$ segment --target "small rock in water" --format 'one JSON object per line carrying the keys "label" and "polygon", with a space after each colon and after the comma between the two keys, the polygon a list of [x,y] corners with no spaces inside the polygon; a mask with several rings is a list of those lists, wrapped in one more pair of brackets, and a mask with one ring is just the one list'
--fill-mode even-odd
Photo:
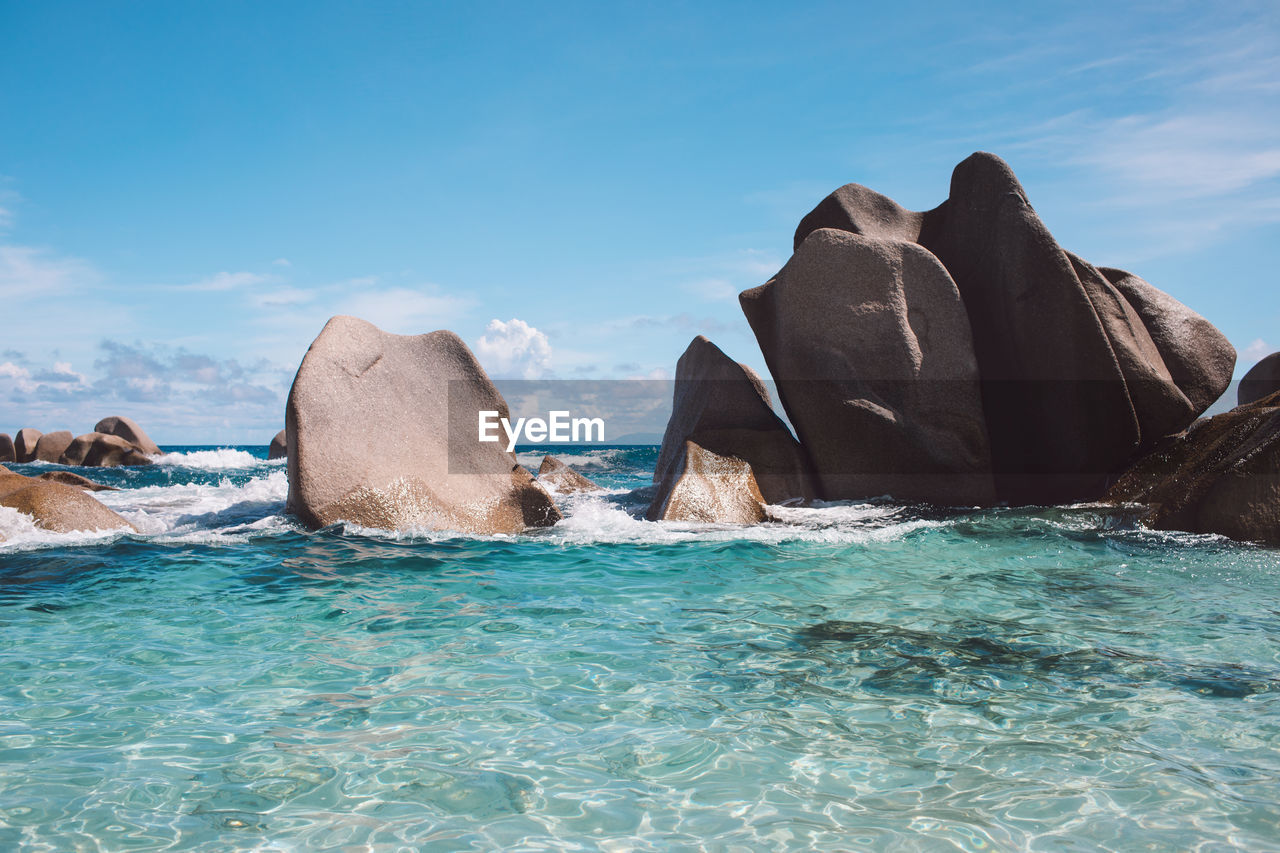
{"label": "small rock in water", "polygon": [[561,460],[551,455],[546,455],[542,461],[537,476],[539,482],[547,483],[555,487],[556,491],[563,494],[588,491],[603,491],[602,487],[572,469]]}
{"label": "small rock in water", "polygon": [[748,462],[738,458],[718,455],[688,440],[679,466],[670,469],[646,515],[649,520],[744,524],[755,524],[765,520],[764,500]]}

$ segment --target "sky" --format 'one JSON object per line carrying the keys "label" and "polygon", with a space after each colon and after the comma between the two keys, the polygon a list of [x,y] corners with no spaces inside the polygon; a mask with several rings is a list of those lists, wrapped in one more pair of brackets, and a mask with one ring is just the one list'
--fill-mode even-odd
{"label": "sky", "polygon": [[463,336],[491,375],[531,379],[666,378],[692,337],[704,333],[731,356],[765,373],[763,359],[736,301],[737,292],[764,282],[787,261],[797,221],[836,186],[861,182],[918,211],[945,200],[952,167],[977,149],[1007,159],[1058,242],[1096,264],[1129,269],[1192,307],[1220,328],[1240,351],[1237,375],[1280,345],[1280,6],[1273,3],[815,3],[477,4],[406,2],[0,2],[0,432],[28,426],[86,432],[104,415],[131,414],[162,444],[266,443],[283,424],[284,399],[301,358],[330,315],[352,313],[398,334],[448,328]]}

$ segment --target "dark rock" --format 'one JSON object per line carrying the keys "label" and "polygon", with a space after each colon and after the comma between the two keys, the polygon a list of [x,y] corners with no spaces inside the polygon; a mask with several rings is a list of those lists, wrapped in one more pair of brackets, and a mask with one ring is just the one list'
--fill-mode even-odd
{"label": "dark rock", "polygon": [[739,458],[717,455],[689,440],[678,458],[678,464],[668,470],[648,511],[647,518],[652,521],[658,520],[710,523],[754,524],[765,520],[764,500],[748,463]]}
{"label": "dark rock", "polygon": [[1120,471],[1140,447],[1139,422],[1108,335],[1071,261],[1039,219],[1009,166],[996,156],[978,152],[959,164],[953,172],[949,200],[925,215],[919,242],[940,259],[956,282],[968,313],[979,368],[998,492],[1014,503],[1056,503],[1100,495],[1110,472]]}
{"label": "dark rock", "polygon": [[16,455],[13,440],[7,433],[0,433],[0,463],[12,462],[16,462]]}
{"label": "dark rock", "polygon": [[58,461],[63,465],[93,467],[140,466],[153,464],[152,458],[142,453],[135,445],[122,437],[94,432],[76,437],[68,446]]}
{"label": "dark rock", "polygon": [[278,459],[287,457],[287,439],[285,430],[282,430],[274,436],[269,445],[268,452],[268,460]]}
{"label": "dark rock", "polygon": [[333,317],[310,347],[299,368],[287,402],[286,423],[290,510],[313,529],[342,520],[372,527],[449,529],[472,533],[509,533],[554,524],[561,516],[548,494],[499,442],[477,442],[478,412],[491,410],[508,417],[506,403],[462,340],[448,330],[415,336],[391,335],[356,317]]}
{"label": "dark rock", "polygon": [[155,456],[160,455],[161,451],[142,428],[130,418],[123,416],[112,416],[101,420],[94,428],[94,432],[120,437],[134,446],[142,453],[148,456]]}
{"label": "dark rock", "polygon": [[1254,402],[1280,390],[1280,353],[1273,353],[1260,361],[1249,370],[1240,381],[1237,391],[1238,404],[1243,405]]}
{"label": "dark rock", "polygon": [[539,482],[553,486],[557,493],[564,494],[579,492],[603,491],[602,487],[572,469],[561,460],[551,455],[546,455],[542,461],[537,476]]}
{"label": "dark rock", "polygon": [[137,530],[129,522],[78,488],[61,483],[25,477],[0,468],[0,506],[10,507],[33,517],[37,526],[55,532],[61,532],[118,529]]}
{"label": "dark rock", "polygon": [[42,434],[38,440],[35,447],[34,460],[52,463],[57,463],[62,455],[73,439],[72,433],[68,431],[58,431],[56,432]]}
{"label": "dark rock", "polygon": [[[670,469],[682,464],[680,458],[689,439],[716,455],[738,457],[748,463],[766,503],[778,504],[797,499],[810,500],[818,495],[810,464],[797,441],[771,407],[769,392],[758,376],[747,366],[733,361],[708,339],[700,335],[693,340],[677,363],[672,410],[655,468],[654,483],[663,483]],[[660,489],[657,499],[660,503],[667,499]]]}
{"label": "dark rock", "polygon": [[88,491],[118,491],[118,488],[100,484],[74,473],[65,471],[50,471],[38,475],[36,479],[52,481],[61,483]]}
{"label": "dark rock", "polygon": [[42,433],[34,428],[24,428],[19,430],[14,439],[16,463],[28,463],[34,460],[36,446]]}
{"label": "dark rock", "polygon": [[1140,503],[1149,506],[1143,521],[1152,528],[1218,534],[1237,539],[1280,544],[1280,391],[1267,397],[1197,423],[1194,428],[1168,442],[1130,468],[1107,493],[1106,500],[1117,503]]}
{"label": "dark rock", "polygon": [[1236,360],[1236,351],[1226,337],[1208,321],[1176,299],[1151,285],[1139,277],[1121,270],[1103,267],[1098,269],[1115,287],[1138,314],[1154,342],[1173,381],[1189,402],[1196,417],[1220,398],[1230,384]]}
{"label": "dark rock", "polygon": [[858,499],[888,494],[900,499],[964,505],[992,503],[995,497],[991,476],[991,459],[978,385],[979,377],[966,313],[955,284],[937,259],[916,244],[866,237],[828,228],[811,232],[785,267],[769,283],[740,294],[740,302],[761,347],[784,406],[817,476],[823,498]]}

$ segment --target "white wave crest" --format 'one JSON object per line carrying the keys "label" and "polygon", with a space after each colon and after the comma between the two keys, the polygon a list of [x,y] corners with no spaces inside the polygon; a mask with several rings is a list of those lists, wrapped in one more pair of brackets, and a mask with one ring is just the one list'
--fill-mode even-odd
{"label": "white wave crest", "polygon": [[37,526],[33,518],[9,507],[0,507],[0,553],[52,546],[74,546],[97,543],[115,538],[127,534],[122,530],[74,531],[62,533],[50,531]]}
{"label": "white wave crest", "polygon": [[261,465],[280,465],[284,460],[275,460],[269,463],[254,456],[249,452],[227,448],[221,448],[212,450],[166,453],[152,459],[157,464],[193,468],[207,470],[226,470],[250,468]]}
{"label": "white wave crest", "polygon": [[552,455],[565,464],[576,469],[597,469],[605,467],[620,455],[627,451],[616,448],[606,448],[608,449],[589,450],[578,453],[572,453],[560,454],[553,451],[523,452],[517,453],[517,459],[520,464],[536,472],[545,455]]}
{"label": "white wave crest", "polygon": [[284,515],[289,483],[285,471],[276,470],[237,486],[225,478],[216,485],[187,484],[145,487],[96,494],[100,500],[132,523],[143,535],[159,537],[163,540],[202,541],[296,528],[295,523]]}

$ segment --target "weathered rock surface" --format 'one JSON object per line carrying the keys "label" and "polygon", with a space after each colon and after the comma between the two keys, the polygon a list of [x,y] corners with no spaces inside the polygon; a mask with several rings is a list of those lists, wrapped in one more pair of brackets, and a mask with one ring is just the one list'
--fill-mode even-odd
{"label": "weathered rock surface", "polygon": [[1230,383],[1236,360],[1236,351],[1227,338],[1209,322],[1184,304],[1135,275],[1118,269],[1103,267],[1099,269],[1135,310],[1152,338],[1173,381],[1186,398],[1197,416],[1219,399]]}
{"label": "weathered rock surface", "polygon": [[50,471],[38,475],[36,479],[58,482],[88,491],[118,491],[118,488],[98,483],[75,473],[64,471]]}
{"label": "weathered rock surface", "polygon": [[785,267],[768,283],[740,294],[740,303],[759,342],[785,408],[817,476],[823,498],[856,499],[888,494],[897,498],[951,504],[988,504],[996,499],[991,476],[991,458],[979,389],[979,373],[964,307],[955,284],[937,259],[915,243],[867,237],[829,228],[811,232]]}
{"label": "weathered rock surface", "polygon": [[[672,412],[665,431],[653,478],[655,483],[664,483],[671,468],[683,465],[681,458],[690,439],[713,454],[738,457],[748,463],[766,503],[779,504],[797,499],[810,500],[818,495],[808,459],[781,419],[773,411],[768,390],[758,376],[747,366],[733,361],[703,335],[693,340],[677,363]],[[656,501],[667,500],[660,489]]]}
{"label": "weathered rock surface", "polygon": [[603,491],[603,488],[571,468],[561,460],[551,455],[545,455],[541,463],[537,476],[538,482],[553,486],[556,492],[563,494],[579,492]]}
{"label": "weathered rock surface", "polygon": [[17,463],[30,463],[35,457],[35,451],[38,441],[42,434],[39,430],[32,428],[21,428],[14,438],[15,455]]}
{"label": "weathered rock surface", "polygon": [[37,526],[55,532],[87,531],[113,529],[137,530],[129,522],[78,488],[61,483],[22,476],[0,467],[0,506],[10,507],[33,517]]}
{"label": "weathered rock surface", "polygon": [[384,529],[428,528],[477,533],[508,533],[555,523],[561,516],[548,494],[500,443],[478,442],[479,411],[509,412],[504,400],[461,339],[446,330],[415,336],[391,335],[356,317],[332,317],[310,347],[293,382],[286,409],[290,510],[313,529],[342,520]]}
{"label": "weathered rock surface", "polygon": [[42,434],[38,440],[35,447],[34,459],[51,463],[57,463],[65,450],[71,444],[73,437],[69,431],[58,431]]}
{"label": "weathered rock surface", "polygon": [[274,436],[269,445],[268,452],[268,459],[273,460],[287,457],[287,438],[285,430],[281,430]]}
{"label": "weathered rock surface", "polygon": [[739,458],[715,454],[689,440],[679,458],[679,464],[669,469],[647,514],[649,520],[715,523],[752,524],[765,520],[764,500],[748,463]]}
{"label": "weathered rock surface", "polygon": [[161,455],[161,451],[140,426],[130,418],[123,416],[111,416],[103,419],[96,424],[93,432],[120,437],[134,446],[142,453],[149,456]]}
{"label": "weathered rock surface", "polygon": [[1241,380],[1237,389],[1238,404],[1243,405],[1257,401],[1280,390],[1280,353],[1273,353],[1260,361],[1249,370]]}
{"label": "weathered rock surface", "polygon": [[[1219,397],[1230,381],[1236,353],[1224,336],[1196,313],[1129,272],[1094,266],[1061,248],[1038,217],[1009,166],[993,154],[976,153],[953,171],[949,198],[935,209],[918,214],[865,187],[850,184],[830,195],[802,220],[796,234],[796,260],[814,237],[829,228],[881,241],[917,243],[941,263],[956,287],[970,328],[997,498],[1015,503],[1053,503],[1100,496],[1112,478],[1167,437],[1182,430]],[[832,460],[810,444],[784,391],[779,391],[819,474]],[[846,311],[844,297],[814,295],[814,313]],[[884,407],[906,423],[919,419],[910,405]],[[855,351],[859,324],[851,322],[840,348]],[[810,341],[776,340],[773,347],[814,349]],[[908,318],[918,307],[911,298],[904,300]],[[768,359],[770,347],[752,321]]]}
{"label": "weathered rock surface", "polygon": [[918,242],[923,221],[924,213],[907,210],[888,197],[859,184],[847,184],[830,194],[802,219],[795,233],[792,250],[796,252],[811,233],[822,228],[831,228],[868,237],[904,242]]}
{"label": "weathered rock surface", "polygon": [[77,437],[71,441],[59,459],[60,464],[72,466],[99,467],[136,466],[153,464],[152,459],[127,440],[118,436],[93,432]]}
{"label": "weathered rock surface", "polygon": [[1117,481],[1105,496],[1110,502],[1147,504],[1149,510],[1143,521],[1153,528],[1219,534],[1236,539],[1280,543],[1280,391],[1267,397],[1203,421],[1139,461]]}
{"label": "weathered rock surface", "polygon": [[16,461],[16,454],[12,438],[6,433],[0,433],[0,463],[12,462]]}

